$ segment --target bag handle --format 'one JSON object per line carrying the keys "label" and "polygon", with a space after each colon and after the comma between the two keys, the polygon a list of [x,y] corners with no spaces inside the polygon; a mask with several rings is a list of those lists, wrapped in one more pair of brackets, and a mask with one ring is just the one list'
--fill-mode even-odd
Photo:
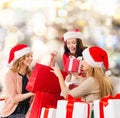
{"label": "bag handle", "polygon": [[51,54],[51,58],[49,64],[50,67],[54,67],[57,60],[57,51],[54,50]]}

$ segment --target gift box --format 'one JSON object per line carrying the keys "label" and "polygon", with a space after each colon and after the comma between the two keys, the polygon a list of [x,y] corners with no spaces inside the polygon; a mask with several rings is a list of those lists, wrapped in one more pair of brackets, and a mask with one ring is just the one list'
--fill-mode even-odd
{"label": "gift box", "polygon": [[[37,91],[45,92],[59,95],[61,91],[58,78],[57,77],[52,71],[51,73],[52,68],[48,66],[37,63],[34,68],[29,79],[28,83],[26,87],[27,90],[35,93]],[[67,74],[67,73],[61,70],[61,72],[63,76],[63,78],[65,78]]]}
{"label": "gift box", "polygon": [[42,109],[40,118],[56,118],[56,109],[55,108],[43,107]]}
{"label": "gift box", "polygon": [[119,99],[118,99],[114,97],[107,97],[105,98],[104,98],[100,100],[95,100],[94,103],[94,118],[120,118],[120,96],[119,98]]}
{"label": "gift box", "polygon": [[82,61],[81,57],[76,58],[72,56],[70,56],[67,60],[65,64],[65,67],[64,68],[66,72],[73,72],[80,73],[81,71],[81,59]]}
{"label": "gift box", "polygon": [[33,101],[32,108],[31,109],[29,118],[40,118],[42,108],[48,106],[54,106],[55,109],[57,105],[57,101],[59,100],[62,100],[64,98],[62,97],[61,96],[48,93],[40,92],[38,90],[38,93],[37,91]]}
{"label": "gift box", "polygon": [[75,98],[71,100],[58,100],[57,105],[56,114],[56,118],[90,118],[91,112],[91,104],[84,102],[78,99],[75,99]]}
{"label": "gift box", "polygon": [[1,111],[5,101],[2,97],[0,100],[0,113],[1,115]]}

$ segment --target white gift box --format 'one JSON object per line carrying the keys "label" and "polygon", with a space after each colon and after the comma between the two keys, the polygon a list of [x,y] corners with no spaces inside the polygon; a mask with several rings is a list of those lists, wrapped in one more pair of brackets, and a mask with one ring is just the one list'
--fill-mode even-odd
{"label": "white gift box", "polygon": [[3,101],[0,101],[0,114],[1,116],[1,111],[4,103],[4,99]]}
{"label": "white gift box", "polygon": [[119,93],[120,93],[120,78],[115,76],[112,76],[109,78],[113,86],[114,94],[115,95]]}
{"label": "white gift box", "polygon": [[[104,114],[104,118],[120,118],[120,99],[109,99],[108,101],[108,105],[107,106],[103,106]],[[100,113],[99,104],[100,100],[95,100],[94,103],[94,118],[102,118],[100,117]]]}
{"label": "white gift box", "polygon": [[56,109],[54,108],[49,108],[43,107],[42,109],[40,118],[44,118],[45,110],[48,109],[48,111],[47,118],[56,118]]}
{"label": "white gift box", "polygon": [[[73,118],[88,118],[88,104],[83,102],[74,102],[73,106],[72,117]],[[56,114],[56,118],[66,118],[66,114],[67,110],[66,108],[68,101],[66,100],[58,100],[57,105]],[[91,114],[91,104],[89,104],[90,108],[89,111],[90,109],[89,113],[90,113],[89,117]]]}

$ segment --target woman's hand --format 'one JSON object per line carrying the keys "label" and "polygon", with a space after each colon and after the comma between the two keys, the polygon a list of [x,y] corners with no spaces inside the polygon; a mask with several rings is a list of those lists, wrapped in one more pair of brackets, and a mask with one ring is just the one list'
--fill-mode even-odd
{"label": "woman's hand", "polygon": [[57,67],[52,67],[53,70],[50,71],[52,72],[58,77],[61,89],[65,88],[66,86],[64,81],[63,76],[59,68]]}
{"label": "woman's hand", "polygon": [[52,67],[53,70],[50,71],[52,72],[59,78],[61,78],[62,74],[59,68],[57,67]]}
{"label": "woman's hand", "polygon": [[48,65],[51,67],[54,67],[57,61],[57,51],[53,50],[55,51],[51,52],[51,57],[50,61]]}
{"label": "woman's hand", "polygon": [[35,94],[36,93],[29,92],[30,96],[34,96]]}

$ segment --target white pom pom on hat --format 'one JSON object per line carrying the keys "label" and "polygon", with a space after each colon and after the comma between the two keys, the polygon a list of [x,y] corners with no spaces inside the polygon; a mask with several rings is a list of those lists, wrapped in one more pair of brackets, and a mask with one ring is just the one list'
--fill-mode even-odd
{"label": "white pom pom on hat", "polygon": [[106,76],[110,76],[112,74],[110,70],[107,70],[105,73]]}
{"label": "white pom pom on hat", "polygon": [[77,29],[76,30],[72,30],[67,32],[63,35],[62,39],[65,43],[67,40],[67,39],[74,38],[82,39],[82,35],[80,31]]}
{"label": "white pom pom on hat", "polygon": [[32,52],[31,48],[29,47],[25,44],[18,44],[16,45],[11,49],[9,54],[8,65],[12,65],[13,62],[23,56],[31,52]]}
{"label": "white pom pom on hat", "polygon": [[101,48],[97,46],[92,46],[94,47],[87,48],[82,52],[84,60],[91,66],[94,67],[102,67],[103,64],[106,70],[105,74],[106,76],[110,76],[111,74],[110,70],[108,70],[109,67],[108,56],[107,52]]}

